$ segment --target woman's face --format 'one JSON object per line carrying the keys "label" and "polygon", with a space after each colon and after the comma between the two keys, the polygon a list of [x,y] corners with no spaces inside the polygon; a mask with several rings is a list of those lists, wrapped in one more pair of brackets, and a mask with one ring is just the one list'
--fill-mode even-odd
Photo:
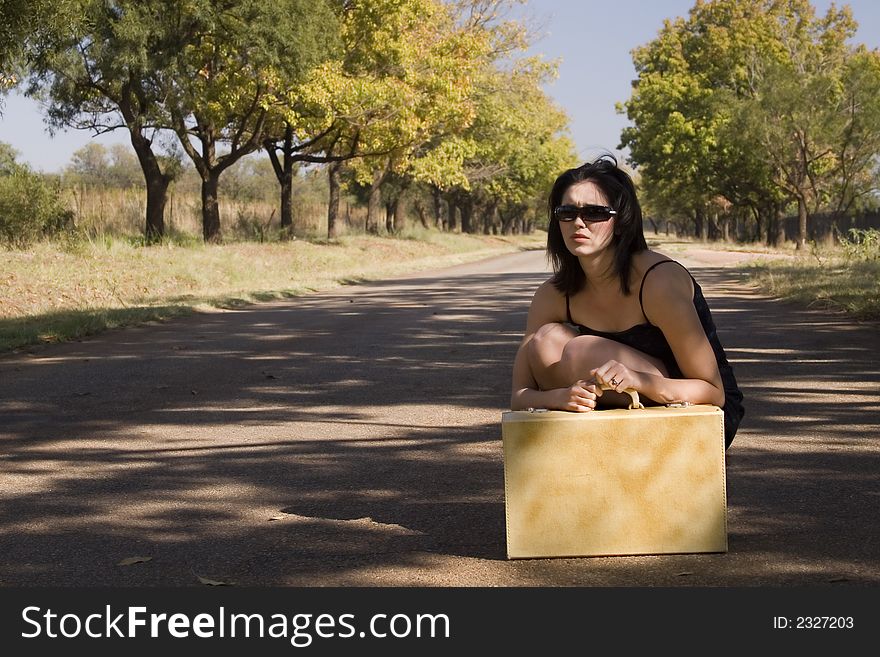
{"label": "woman's face", "polygon": [[[611,245],[613,239],[615,218],[600,222],[586,222],[579,217],[570,222],[559,221],[560,230],[566,245],[570,252],[577,256],[587,256],[599,254]],[[567,188],[561,197],[561,205],[609,205],[609,201],[599,186],[589,179],[574,184]]]}

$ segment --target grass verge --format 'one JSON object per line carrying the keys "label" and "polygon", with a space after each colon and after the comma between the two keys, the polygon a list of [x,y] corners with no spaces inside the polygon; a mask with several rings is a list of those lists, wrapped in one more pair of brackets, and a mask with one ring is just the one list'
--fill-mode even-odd
{"label": "grass verge", "polygon": [[703,242],[690,237],[665,238],[661,235],[646,235],[650,247],[657,247],[671,255],[685,252],[693,248],[753,253],[768,257],[742,264],[740,268],[763,293],[792,301],[806,307],[842,313],[859,320],[880,320],[880,259],[871,251],[853,256],[841,245],[811,244],[806,252],[797,251],[793,242],[787,242],[777,248],[758,243]]}
{"label": "grass verge", "polygon": [[880,320],[880,261],[852,261],[839,257],[829,257],[822,260],[802,258],[748,264],[745,268],[750,280],[755,283],[766,293],[793,301],[809,307],[841,312],[860,320]]}
{"label": "grass verge", "polygon": [[217,245],[137,247],[121,240],[69,245],[42,243],[27,251],[0,251],[0,353],[38,343],[70,340],[113,328],[168,318],[208,308],[225,308],[330,289],[341,285],[393,277],[402,274],[458,264],[520,250],[544,247],[545,233],[522,236],[482,236],[423,231],[403,238],[348,236],[332,242],[299,240],[272,244],[244,243]]}

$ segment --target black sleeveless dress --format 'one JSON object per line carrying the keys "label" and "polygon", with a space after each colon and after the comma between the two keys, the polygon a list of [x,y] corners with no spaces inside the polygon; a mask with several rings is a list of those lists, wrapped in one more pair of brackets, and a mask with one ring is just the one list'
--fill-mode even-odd
{"label": "black sleeveless dress", "polygon": [[[719,339],[709,307],[697,282],[689,272],[694,286],[693,303],[708,340],[715,355],[725,394],[725,403],[723,407],[726,448],[730,446],[744,414],[743,396]],[[572,321],[568,295],[566,295],[566,305],[568,322],[578,330],[581,335],[592,335],[609,339],[626,345],[660,360],[666,367],[670,378],[685,378],[680,369],[671,348],[661,330],[656,326],[647,321],[619,332],[599,331]],[[643,309],[642,298],[645,279],[650,271],[659,265],[669,262],[683,266],[673,260],[663,260],[649,267],[644,274],[639,292],[639,301],[643,315],[647,319]]]}

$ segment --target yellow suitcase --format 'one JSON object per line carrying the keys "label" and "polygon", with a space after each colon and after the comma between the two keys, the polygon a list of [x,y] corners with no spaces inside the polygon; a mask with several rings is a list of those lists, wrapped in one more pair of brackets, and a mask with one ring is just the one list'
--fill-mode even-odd
{"label": "yellow suitcase", "polygon": [[597,556],[719,552],[727,552],[727,518],[723,413],[719,407],[708,405],[642,408],[634,391],[631,409],[598,410],[585,413],[537,410],[504,412],[502,418],[507,546],[508,558]]}

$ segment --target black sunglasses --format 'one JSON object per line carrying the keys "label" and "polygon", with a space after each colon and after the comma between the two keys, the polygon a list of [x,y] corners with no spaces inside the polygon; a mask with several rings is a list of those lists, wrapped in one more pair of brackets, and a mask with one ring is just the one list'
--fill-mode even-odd
{"label": "black sunglasses", "polygon": [[558,220],[564,222],[569,222],[574,220],[579,217],[586,222],[601,222],[606,221],[617,215],[617,211],[608,206],[600,205],[586,205],[582,206],[566,205],[561,205],[554,209],[554,217]]}

